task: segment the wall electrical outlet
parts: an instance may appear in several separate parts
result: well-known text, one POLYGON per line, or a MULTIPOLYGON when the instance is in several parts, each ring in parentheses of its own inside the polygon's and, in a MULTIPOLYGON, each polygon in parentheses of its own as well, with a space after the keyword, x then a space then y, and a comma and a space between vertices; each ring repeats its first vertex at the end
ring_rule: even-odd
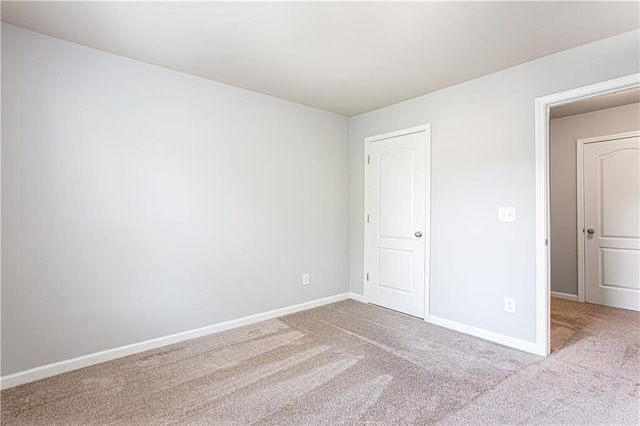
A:
POLYGON ((307 273, 302 275, 302 285, 309 285, 309 274, 307 273))
POLYGON ((508 312, 515 313, 516 311, 516 302, 515 298, 509 297, 505 297, 504 300, 504 310, 508 312))

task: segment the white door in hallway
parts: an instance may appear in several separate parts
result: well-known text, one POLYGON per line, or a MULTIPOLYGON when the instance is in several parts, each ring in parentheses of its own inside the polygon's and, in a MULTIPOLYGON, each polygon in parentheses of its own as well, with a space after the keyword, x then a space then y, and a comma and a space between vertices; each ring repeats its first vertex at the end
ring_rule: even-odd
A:
POLYGON ((421 318, 425 317, 425 303, 429 233, 428 222, 429 126, 415 128, 367 139, 368 151, 368 199, 365 223, 367 235, 366 260, 366 294, 368 302, 421 318))
POLYGON ((584 143, 583 152, 584 228, 584 274, 587 302, 632 310, 640 311, 640 138, 636 136, 584 143))

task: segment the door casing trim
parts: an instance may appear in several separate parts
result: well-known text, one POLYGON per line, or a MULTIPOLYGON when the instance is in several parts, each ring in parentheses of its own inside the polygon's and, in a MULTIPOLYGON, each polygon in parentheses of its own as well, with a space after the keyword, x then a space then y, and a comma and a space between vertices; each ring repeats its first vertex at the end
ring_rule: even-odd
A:
POLYGON ((363 159, 364 171, 364 211, 363 220, 364 244, 363 251, 364 255, 362 280, 363 284, 364 302, 369 303, 369 284, 367 280, 368 266, 368 225, 367 218, 370 209, 369 200, 369 174, 368 159, 370 152, 370 143, 392 138, 421 132, 425 132, 426 140, 426 163, 427 169, 425 186, 427 193, 425 199, 425 205, 426 219, 424 235, 425 239, 425 253, 424 292, 425 296, 423 318, 426 320, 429 316, 430 261, 431 221, 430 195, 431 195, 430 181, 431 169, 430 157, 431 145, 431 125, 429 123, 425 124, 382 134, 375 135, 364 138, 364 155, 363 159))
POLYGON ((536 222, 535 230, 536 252, 536 279, 535 283, 536 305, 536 354, 546 356, 550 353, 550 251, 547 242, 551 243, 549 229, 549 108, 597 96, 624 90, 640 87, 640 72, 630 75, 582 87, 541 97, 535 99, 535 195, 536 222))

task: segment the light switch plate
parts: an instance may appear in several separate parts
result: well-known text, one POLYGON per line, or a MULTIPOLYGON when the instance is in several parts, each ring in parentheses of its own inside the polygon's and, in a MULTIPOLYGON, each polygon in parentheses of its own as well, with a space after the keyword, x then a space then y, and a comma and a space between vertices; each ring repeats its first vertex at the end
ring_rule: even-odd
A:
POLYGON ((498 212, 498 221, 503 222, 515 222, 516 220, 516 211, 515 207, 499 207, 498 212))

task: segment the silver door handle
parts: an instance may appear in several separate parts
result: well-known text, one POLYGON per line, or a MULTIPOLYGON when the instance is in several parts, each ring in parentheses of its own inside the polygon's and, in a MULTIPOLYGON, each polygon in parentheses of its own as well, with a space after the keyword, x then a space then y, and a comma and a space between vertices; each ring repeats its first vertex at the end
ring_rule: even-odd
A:
POLYGON ((589 228, 587 231, 588 234, 593 235, 595 232, 596 231, 592 228, 589 228))
POLYGON ((417 238, 421 238, 422 237, 422 233, 420 231, 416 231, 415 234, 415 235, 417 238))

